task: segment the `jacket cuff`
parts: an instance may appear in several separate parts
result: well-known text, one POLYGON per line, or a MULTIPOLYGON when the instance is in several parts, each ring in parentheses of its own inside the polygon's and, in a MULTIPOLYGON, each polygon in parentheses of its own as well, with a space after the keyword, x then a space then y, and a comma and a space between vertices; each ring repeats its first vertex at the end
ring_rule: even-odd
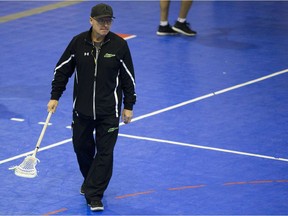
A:
POLYGON ((50 99, 53 100, 59 100, 60 98, 60 96, 58 95, 51 95, 50 99))
POLYGON ((133 104, 124 104, 124 109, 131 110, 132 112, 133 108, 133 104))

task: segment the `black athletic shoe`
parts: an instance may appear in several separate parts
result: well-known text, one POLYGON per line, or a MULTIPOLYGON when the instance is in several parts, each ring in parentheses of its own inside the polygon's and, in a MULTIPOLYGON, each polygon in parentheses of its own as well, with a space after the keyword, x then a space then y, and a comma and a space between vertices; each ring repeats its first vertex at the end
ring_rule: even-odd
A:
POLYGON ((175 31, 179 33, 183 34, 187 36, 194 36, 198 33, 190 28, 190 24, 186 22, 182 23, 178 21, 177 21, 173 27, 171 28, 175 31))
POLYGON ((103 211, 104 209, 103 202, 102 204, 101 200, 97 201, 91 201, 90 204, 91 205, 87 204, 90 206, 91 211, 103 211))
POLYGON ((159 25, 158 30, 156 33, 157 35, 162 36, 173 35, 177 35, 178 33, 172 29, 170 25, 169 24, 165 26, 163 26, 159 25))

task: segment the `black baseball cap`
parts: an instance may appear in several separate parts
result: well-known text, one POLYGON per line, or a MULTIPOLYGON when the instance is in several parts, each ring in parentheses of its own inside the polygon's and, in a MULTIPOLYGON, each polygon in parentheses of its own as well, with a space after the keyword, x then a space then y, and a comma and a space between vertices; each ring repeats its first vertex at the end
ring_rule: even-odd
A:
POLYGON ((106 4, 102 3, 98 4, 91 9, 91 17, 99 18, 106 17, 116 18, 114 17, 113 16, 113 12, 112 7, 106 4))

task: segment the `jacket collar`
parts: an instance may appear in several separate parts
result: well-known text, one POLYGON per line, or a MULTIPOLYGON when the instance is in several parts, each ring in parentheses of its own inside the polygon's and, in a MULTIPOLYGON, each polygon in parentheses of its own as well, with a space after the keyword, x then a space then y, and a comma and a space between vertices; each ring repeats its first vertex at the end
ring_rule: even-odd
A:
MULTIPOLYGON (((89 31, 88 31, 86 36, 85 41, 92 45, 93 45, 91 38, 92 32, 92 27, 90 27, 89 31)), ((110 37, 111 33, 109 30, 109 32, 105 37, 103 41, 103 44, 108 43, 106 42, 110 41, 110 37)))

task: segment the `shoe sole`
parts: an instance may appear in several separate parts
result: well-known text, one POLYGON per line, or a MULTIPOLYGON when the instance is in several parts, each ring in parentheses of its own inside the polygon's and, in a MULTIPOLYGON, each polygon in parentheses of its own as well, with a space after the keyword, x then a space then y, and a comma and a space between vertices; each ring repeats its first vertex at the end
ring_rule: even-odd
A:
POLYGON ((188 33, 184 31, 173 26, 172 29, 177 32, 183 34, 187 36, 194 36, 197 34, 195 33, 188 33))
POLYGON ((93 211, 103 211, 104 209, 104 207, 91 207, 90 205, 90 210, 93 211))
POLYGON ((162 36, 171 36, 179 34, 177 33, 179 32, 171 33, 166 33, 160 32, 156 32, 157 35, 162 36))
POLYGON ((103 211, 104 210, 104 206, 102 207, 91 207, 91 204, 89 203, 86 204, 89 206, 91 211, 103 211))

